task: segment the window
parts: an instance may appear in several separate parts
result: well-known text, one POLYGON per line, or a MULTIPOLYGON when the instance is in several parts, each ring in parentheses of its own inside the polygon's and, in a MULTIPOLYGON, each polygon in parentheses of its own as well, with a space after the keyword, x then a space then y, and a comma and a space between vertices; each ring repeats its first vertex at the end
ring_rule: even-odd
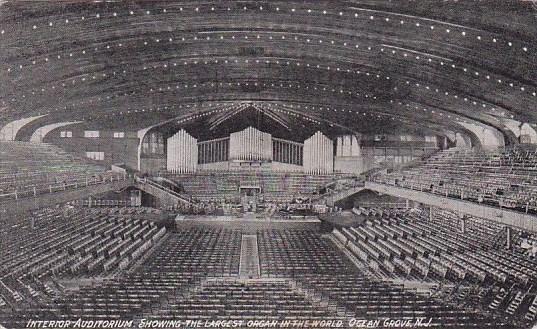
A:
POLYGON ((84 137, 89 138, 98 138, 99 136, 99 131, 84 131, 84 137))
POLYGON ((164 149, 164 140, 163 136, 159 133, 150 133, 145 136, 142 145, 142 153, 145 154, 151 155, 152 154, 158 154, 162 155, 165 154, 164 149))
POLYGON ((60 137, 63 138, 72 138, 72 131, 61 131, 60 133, 60 137))
POLYGON ((123 132, 114 132, 113 135, 114 138, 125 138, 125 133, 123 132))
POLYGON ((100 161, 104 160, 104 152, 86 152, 86 157, 95 160, 100 160, 100 161))

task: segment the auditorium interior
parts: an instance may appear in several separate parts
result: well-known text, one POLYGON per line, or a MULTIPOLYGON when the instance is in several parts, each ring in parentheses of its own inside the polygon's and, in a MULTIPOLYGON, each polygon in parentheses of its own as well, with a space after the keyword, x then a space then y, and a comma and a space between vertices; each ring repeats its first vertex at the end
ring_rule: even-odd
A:
POLYGON ((537 328, 537 3, 525 0, 318 0, 312 1, 38 0, 0 0, 0 328, 148 327, 183 328, 218 327, 257 328, 537 328))

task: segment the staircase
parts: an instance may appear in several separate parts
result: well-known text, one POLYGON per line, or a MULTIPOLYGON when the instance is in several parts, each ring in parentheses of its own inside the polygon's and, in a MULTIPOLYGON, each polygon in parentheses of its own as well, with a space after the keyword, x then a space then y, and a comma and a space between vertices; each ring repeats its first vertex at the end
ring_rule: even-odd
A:
POLYGON ((342 190, 329 195, 323 197, 321 200, 324 199, 327 206, 333 206, 336 202, 346 198, 361 191, 365 189, 364 186, 356 186, 348 189, 342 190))
POLYGON ((187 195, 181 194, 177 192, 173 191, 166 187, 160 184, 149 179, 136 177, 136 186, 143 191, 152 195, 158 198, 162 202, 164 206, 173 206, 177 204, 184 204, 189 205, 194 204, 191 198, 187 195))

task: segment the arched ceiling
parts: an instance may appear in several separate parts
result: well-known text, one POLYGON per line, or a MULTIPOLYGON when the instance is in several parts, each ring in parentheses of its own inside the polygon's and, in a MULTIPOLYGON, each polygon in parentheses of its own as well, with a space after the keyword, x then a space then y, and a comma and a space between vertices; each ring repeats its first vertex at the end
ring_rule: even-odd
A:
POLYGON ((253 103, 262 108, 274 108, 340 124, 360 132, 389 131, 417 131, 442 134, 444 130, 465 131, 460 122, 476 122, 508 131, 502 120, 511 119, 523 122, 537 122, 537 21, 535 5, 531 1, 495 0, 484 1, 404 0, 348 1, 91 1, 0 1, 0 123, 42 114, 51 122, 81 120, 100 127, 125 126, 138 129, 172 118, 253 103))

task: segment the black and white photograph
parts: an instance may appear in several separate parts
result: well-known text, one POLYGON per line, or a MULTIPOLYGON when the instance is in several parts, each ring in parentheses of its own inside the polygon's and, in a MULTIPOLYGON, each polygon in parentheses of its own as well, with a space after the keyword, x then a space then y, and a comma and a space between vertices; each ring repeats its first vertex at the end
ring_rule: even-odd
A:
POLYGON ((537 0, 0 0, 0 329, 148 328, 328 329, 337 328, 537 329, 537 0))

